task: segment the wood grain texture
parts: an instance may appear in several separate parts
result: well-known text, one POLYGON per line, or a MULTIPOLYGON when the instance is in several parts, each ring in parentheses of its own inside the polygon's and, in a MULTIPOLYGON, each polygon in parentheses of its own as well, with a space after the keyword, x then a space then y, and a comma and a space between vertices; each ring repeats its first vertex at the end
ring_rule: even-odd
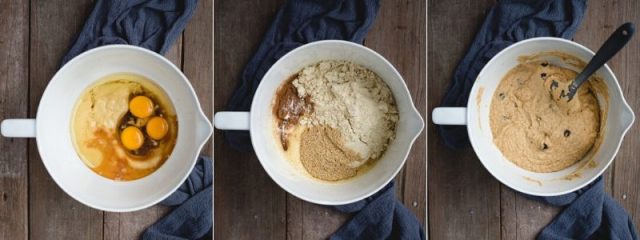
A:
MULTIPOLYGON (((29 140, 29 220, 30 238, 35 239, 98 239, 103 237, 103 215, 101 211, 92 209, 74 200, 61 190, 51 179, 42 163, 34 140, 29 140)), ((74 0, 58 0, 54 1, 32 1, 30 22, 31 28, 30 49, 30 103, 29 107, 30 117, 35 117, 40 98, 48 82, 58 68, 62 57, 72 43, 89 13, 92 3, 88 1, 74 0)))
MULTIPOLYGON (((411 93, 414 103, 422 116, 426 116, 425 112, 426 94, 426 70, 421 66, 425 66, 426 36, 425 16, 426 7, 422 1, 416 1, 404 0, 400 1, 381 1, 381 6, 377 17, 370 31, 365 38, 364 45, 378 52, 390 61, 403 76, 411 93)), ((287 209, 287 236, 291 239, 324 239, 337 230, 350 216, 331 209, 302 201, 288 194, 287 209)), ((426 218, 426 162, 425 133, 422 133, 415 142, 405 166, 395 179, 397 196, 416 216, 424 227, 426 218)))
MULTIPOLYGON (((0 119, 15 118, 26 118, 28 113, 28 94, 29 77, 28 73, 29 67, 28 63, 29 55, 29 1, 21 1, 1 0, 0 5, 0 32, 4 33, 0 35, 0 119)), ((27 139, 16 139, 0 138, 0 239, 28 239, 28 167, 27 139)))
MULTIPOLYGON (((231 149, 223 138, 222 132, 215 131, 215 173, 215 218, 216 226, 215 237, 223 239, 249 239, 258 236, 268 239, 319 239, 326 238, 342 225, 350 216, 326 207, 308 203, 284 192, 267 176, 253 153, 241 153, 231 149)), ((238 1, 216 0, 214 4, 215 32, 214 44, 215 78, 214 100, 215 111, 223 110, 237 83, 242 69, 254 53, 282 0, 258 1, 238 1)), ((424 116, 425 108, 425 55, 425 6, 418 1, 382 1, 382 6, 378 17, 365 41, 366 45, 378 51, 390 60, 404 76, 411 90, 412 96, 418 108, 424 116), (405 45, 413 47, 405 49, 405 45)), ((396 177, 397 194, 424 224, 425 217, 425 194, 426 168, 424 144, 425 140, 424 134, 418 140, 408 160, 406 169, 396 177)))
MULTIPOLYGON (((460 150, 451 150, 444 145, 434 124, 428 121, 427 128, 428 140, 428 179, 429 237, 433 239, 466 239, 472 237, 476 239, 499 239, 501 234, 500 223, 500 184, 485 170, 471 148, 460 150)), ((430 113, 434 107, 438 106, 449 85, 451 77, 458 62, 463 57, 485 16, 485 12, 496 1, 488 0, 465 0, 443 1, 428 0, 428 57, 429 61, 428 72, 428 112, 430 113)))
MULTIPOLYGON (((502 185, 503 227, 503 237, 513 237, 519 239, 532 239, 563 209, 528 199, 506 187, 502 185)), ((584 18, 573 40, 596 51, 608 37, 618 26, 626 21, 633 21, 632 16, 623 14, 626 7, 632 7, 626 5, 628 1, 616 1, 612 2, 598 1, 590 1, 584 18)), ((637 38, 635 44, 631 41, 626 48, 607 63, 622 82, 626 78, 625 74, 631 73, 626 65, 630 59, 626 57, 627 52, 638 46, 637 38)), ((612 193, 615 180, 613 174, 619 161, 615 161, 613 165, 604 173, 606 192, 612 193)), ((624 143, 639 146, 636 138, 627 137, 624 143)), ((628 100, 632 101, 637 99, 637 95, 633 94, 625 94, 628 100)), ((634 153, 622 147, 619 154, 634 153)), ((638 84, 623 87, 623 90, 630 90, 638 84)), ((633 168, 636 165, 626 166, 624 172, 630 173, 632 169, 626 171, 629 167, 633 168)), ((634 162, 634 158, 628 157, 629 161, 634 162)), ((617 183, 617 187, 625 183, 617 183)), ((636 4, 635 12, 639 11, 636 4)), ((637 189, 635 194, 630 194, 637 197, 637 189)), ((631 132, 629 136, 634 136, 631 132)))
MULTIPOLYGON (((365 45, 376 51, 389 60, 402 75, 411 94, 414 104, 422 116, 426 118, 426 69, 423 69, 426 65, 426 1, 400 0, 402 1, 381 1, 380 10, 375 22, 365 40, 365 45)), ((426 221, 426 168, 426 131, 423 131, 414 144, 403 169, 396 178, 397 195, 416 216, 425 227, 426 221)))
POLYGON ((103 238, 104 240, 129 239, 139 239, 142 233, 151 225, 170 212, 170 208, 160 205, 156 205, 145 209, 128 213, 122 213, 104 212, 104 223, 103 238))
MULTIPOLYGON (((435 239, 448 238, 467 238, 471 236, 484 239, 533 239, 562 209, 531 200, 499 183, 499 199, 495 198, 495 187, 487 188, 484 182, 498 182, 489 175, 485 174, 474 181, 464 181, 453 175, 462 175, 462 179, 469 178, 469 174, 474 171, 486 172, 481 165, 466 162, 467 167, 451 163, 445 164, 441 161, 458 162, 461 154, 468 160, 477 162, 475 155, 469 150, 451 154, 443 147, 436 129, 430 124, 428 149, 429 153, 429 178, 430 236, 435 239), (491 210, 479 214, 475 219, 491 219, 490 224, 476 222, 473 218, 467 218, 464 210, 469 206, 481 204, 477 197, 471 204, 465 199, 465 192, 474 192, 483 199, 490 198, 491 210), (496 202, 500 208, 499 214, 496 219, 494 208, 496 202), (455 198, 445 197, 452 194, 455 198), (441 173, 450 171, 450 175, 441 173), (496 233, 498 225, 500 230, 496 233)), ((453 70, 468 48, 488 8, 493 5, 494 1, 470 1, 461 0, 444 3, 439 1, 429 1, 429 79, 428 84, 430 109, 438 105, 448 86, 453 70), (450 16, 465 16, 456 19, 450 16)), ((613 165, 604 173, 606 189, 631 213, 637 227, 640 217, 640 188, 637 183, 640 179, 637 155, 640 143, 637 137, 639 129, 635 126, 628 134, 613 165)), ((636 1, 619 0, 615 1, 589 1, 585 17, 575 36, 575 41, 595 51, 619 25, 627 21, 639 22, 640 5, 636 1)), ((640 87, 635 80, 640 78, 640 71, 637 67, 640 62, 640 41, 636 37, 617 55, 608 63, 617 76, 627 99, 635 112, 638 112, 640 87)))
MULTIPOLYGON (((183 34, 183 71, 192 84, 198 96, 201 107, 208 118, 212 121, 213 105, 213 75, 214 71, 213 62, 213 0, 199 0, 197 9, 191 21, 187 26, 183 34)), ((212 140, 209 140, 202 150, 202 154, 209 156, 213 156, 212 140)), ((212 219, 215 211, 210 213, 212 219)))
POLYGON ((340 212, 331 208, 306 202, 287 193, 287 223, 286 227, 287 233, 287 239, 326 239, 333 233, 342 226, 344 222, 348 220, 350 216, 340 212))
MULTIPOLYGON (((273 182, 264 171, 253 153, 243 153, 232 149, 224 139, 221 131, 214 131, 214 154, 215 162, 214 190, 215 228, 214 239, 252 239, 258 236, 263 239, 284 239, 286 235, 286 193, 273 182)), ((215 20, 214 33, 214 75, 215 79, 214 100, 214 111, 224 110, 228 100, 236 86, 242 69, 255 51, 282 0, 248 1, 214 0, 214 15, 215 20)))
MULTIPOLYGON (((171 208, 158 204, 151 207, 138 211, 127 213, 104 212, 104 225, 103 240, 129 239, 138 239, 145 230, 151 225, 170 212, 171 208)), ((182 68, 182 55, 183 45, 182 36, 180 36, 164 56, 179 68, 182 68)))
MULTIPOLYGON (((42 164, 34 140, 0 138, 0 239, 134 239, 151 224, 169 212, 169 207, 157 206, 131 213, 104 213, 85 206, 69 197, 52 181, 42 164)), ((60 60, 74 41, 93 5, 92 1, 37 1, 1 1, 0 16, 0 29, 5 33, 0 38, 0 75, 4 77, 0 82, 0 119, 23 117, 35 117, 41 95, 50 79, 59 67, 60 60)), ((190 47, 184 47, 181 37, 165 56, 182 69, 183 59, 183 51, 188 53, 189 58, 185 62, 190 65, 185 71, 199 96, 206 113, 210 115, 212 107, 212 0, 201 0, 197 10, 185 33, 188 37, 190 47)), ((210 147, 204 153, 211 154, 210 147)))
MULTIPOLYGON (((185 28, 183 36, 183 71, 193 86, 198 96, 201 107, 206 115, 212 120, 213 100, 212 91, 213 93, 213 5, 212 0, 199 0, 197 9, 189 24, 185 28)), ((211 156, 211 141, 203 148, 203 153, 211 156)))
MULTIPOLYGON (((637 116, 640 111, 640 67, 640 35, 638 31, 640 24, 640 5, 639 1, 621 0, 613 1, 588 1, 588 10, 583 23, 576 36, 576 41, 595 51, 620 24, 630 21, 636 23, 636 32, 634 37, 608 64, 616 76, 621 86, 625 98, 637 116)), ((640 227, 640 183, 640 136, 640 128, 636 122, 624 139, 617 156, 609 170, 612 174, 606 178, 608 190, 614 197, 631 215, 637 229, 640 227)))
MULTIPOLYGON (((212 5, 211 0, 200 0, 193 17, 187 26, 183 34, 165 55, 175 65, 182 69, 194 88, 199 98, 201 105, 207 116, 211 116, 212 104, 212 79, 213 75, 212 54, 212 5)), ((136 239, 151 225, 170 212, 171 208, 160 205, 155 206, 139 211, 128 213, 109 213, 105 212, 104 224, 105 228, 104 239, 136 239)), ((210 143, 203 148, 203 154, 211 155, 210 143)))

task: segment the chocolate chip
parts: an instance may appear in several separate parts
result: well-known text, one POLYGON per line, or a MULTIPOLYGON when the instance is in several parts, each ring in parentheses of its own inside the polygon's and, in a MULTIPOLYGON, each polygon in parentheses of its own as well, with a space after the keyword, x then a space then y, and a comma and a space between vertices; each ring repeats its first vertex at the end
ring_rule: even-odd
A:
POLYGON ((502 101, 505 97, 505 94, 503 93, 499 93, 499 97, 502 101))
POLYGON ((547 76, 547 74, 545 73, 541 73, 541 75, 540 75, 543 80, 546 80, 547 76))
POLYGON ((543 143, 541 147, 542 150, 544 150, 548 149, 548 145, 545 143, 543 143))
POLYGON ((560 97, 563 98, 561 97, 565 97, 568 95, 565 95, 565 90, 563 90, 565 89, 561 90, 560 97))
POLYGON ((543 62, 542 61, 541 66, 546 67, 548 66, 548 62, 543 62))
POLYGON ((567 129, 564 131, 564 137, 569 137, 571 135, 571 131, 567 129))
POLYGON ((552 80, 552 82, 550 86, 551 91, 552 90, 556 89, 559 85, 559 84, 556 80, 552 80))

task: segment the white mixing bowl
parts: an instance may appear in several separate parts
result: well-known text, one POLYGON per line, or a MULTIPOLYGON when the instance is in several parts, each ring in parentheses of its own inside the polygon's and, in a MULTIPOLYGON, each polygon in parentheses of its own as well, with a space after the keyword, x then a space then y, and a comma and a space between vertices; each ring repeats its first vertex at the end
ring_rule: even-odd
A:
MULTIPOLYGON (((606 65, 597 71, 596 75, 603 79, 607 87, 609 95, 609 101, 598 95, 599 103, 608 105, 602 143, 592 156, 584 159, 570 167, 560 171, 549 173, 540 173, 528 171, 517 166, 507 159, 503 155, 494 143, 489 118, 491 101, 495 90, 505 74, 519 63, 518 57, 535 55, 544 52, 562 52, 576 57, 586 63, 595 55, 591 50, 575 42, 559 38, 542 37, 521 41, 510 46, 500 52, 490 60, 479 74, 473 86, 466 108, 437 108, 433 110, 432 119, 435 124, 466 125, 472 147, 487 170, 502 183, 513 189, 527 194, 541 196, 552 196, 559 195, 574 191, 590 183, 603 173, 613 160, 620 146, 624 136, 634 121, 634 113, 625 100, 619 84, 611 69, 606 65)), ((561 59, 550 57, 547 61, 552 63, 562 61, 561 59)))

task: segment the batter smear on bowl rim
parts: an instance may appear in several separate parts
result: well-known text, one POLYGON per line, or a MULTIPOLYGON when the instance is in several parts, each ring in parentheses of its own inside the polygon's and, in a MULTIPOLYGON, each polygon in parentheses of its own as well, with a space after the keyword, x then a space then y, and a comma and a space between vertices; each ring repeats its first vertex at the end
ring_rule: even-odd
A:
POLYGON ((398 121, 398 111, 392 93, 382 79, 372 71, 362 66, 347 61, 329 60, 313 64, 304 68, 281 86, 276 95, 273 107, 276 135, 283 150, 292 154, 287 154, 295 161, 299 161, 308 174, 318 179, 329 181, 337 181, 351 178, 363 171, 381 157, 394 137, 396 125, 398 121))

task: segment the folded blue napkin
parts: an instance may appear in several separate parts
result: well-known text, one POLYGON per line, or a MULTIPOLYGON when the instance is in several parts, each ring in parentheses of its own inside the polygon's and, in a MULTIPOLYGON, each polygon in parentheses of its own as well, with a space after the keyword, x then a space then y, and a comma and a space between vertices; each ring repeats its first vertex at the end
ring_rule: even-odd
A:
POLYGON ((572 193, 556 197, 530 197, 552 205, 559 206, 567 206, 561 214, 559 215, 539 233, 538 238, 544 240, 575 239, 639 239, 633 221, 626 211, 609 195, 605 193, 603 177, 599 177, 595 182, 582 189, 572 193))
MULTIPOLYGON (((490 59, 501 50, 518 41, 533 37, 550 36, 570 39, 574 34, 584 15, 586 8, 586 0, 574 0, 562 1, 554 0, 534 1, 512 0, 502 0, 497 3, 488 14, 468 52, 456 68, 450 87, 442 102, 441 106, 465 106, 467 102, 471 88, 479 72, 490 59)), ((529 197, 555 206, 568 206, 538 235, 538 239, 583 239, 596 237, 596 239, 637 239, 635 227, 628 214, 619 204, 604 191, 603 181, 601 178, 592 184, 578 191, 565 195, 553 197, 529 197)), ((440 133, 446 145, 452 148, 460 148, 468 146, 468 137, 465 127, 455 126, 439 126, 440 133)))
POLYGON ((212 160, 206 156, 201 156, 193 170, 185 182, 181 185, 177 191, 161 202, 161 204, 169 206, 177 206, 170 213, 149 227, 143 234, 142 239, 147 239, 151 240, 160 239, 212 239, 213 213, 212 203, 213 189, 213 173, 212 160))
POLYGON ((68 52, 63 58, 62 63, 66 63, 74 57, 87 50, 100 46, 112 44, 128 44, 143 47, 159 53, 164 54, 181 34, 196 8, 197 0, 97 0, 93 10, 87 19, 81 32, 68 52))
MULTIPOLYGON (((240 83, 228 103, 227 110, 234 111, 248 111, 255 91, 264 74, 278 59, 291 50, 306 43, 319 40, 338 39, 361 43, 373 22, 379 8, 379 0, 337 0, 333 1, 319 0, 289 0, 281 7, 258 49, 241 74, 240 83)), ((395 197, 393 183, 371 197, 352 204, 336 207, 337 210, 355 214, 342 228, 332 235, 331 239, 424 239, 424 232, 418 220, 395 197)), ((239 150, 252 150, 249 134, 245 131, 226 131, 225 136, 232 147, 239 150)))
POLYGON ((377 193, 361 201, 354 203, 335 207, 335 209, 345 213, 357 213, 350 221, 345 224, 330 237, 331 240, 347 240, 360 239, 364 240, 373 239, 425 239, 425 234, 421 224, 416 218, 395 196, 395 187, 393 181, 377 193))
MULTIPOLYGON (((182 32, 195 10, 197 0, 98 0, 95 5, 83 28, 72 47, 62 60, 62 66, 74 57, 85 51, 99 46, 113 44, 127 44, 140 46, 162 54, 166 52, 182 32)), ((149 228, 143 235, 143 239, 185 239, 212 238, 212 183, 213 179, 212 162, 208 157, 200 157, 194 169, 185 182, 179 189, 162 202, 162 204, 176 207, 173 211, 149 228)))

